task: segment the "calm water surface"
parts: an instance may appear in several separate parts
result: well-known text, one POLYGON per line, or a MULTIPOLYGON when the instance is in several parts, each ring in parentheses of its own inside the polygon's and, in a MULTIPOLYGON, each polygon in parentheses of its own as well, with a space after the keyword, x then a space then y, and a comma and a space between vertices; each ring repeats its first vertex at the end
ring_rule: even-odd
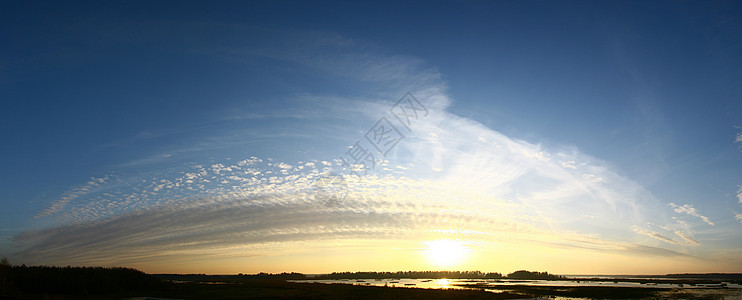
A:
MULTIPOLYGON (((718 285, 706 285, 698 284, 693 286, 686 284, 644 284, 632 282, 622 282, 620 279, 607 281, 592 281, 558 280, 554 281, 540 280, 484 279, 480 280, 474 279, 342 279, 338 280, 292 280, 292 282, 300 282, 334 284, 340 283, 345 284, 376 286, 428 288, 437 289, 468 289, 469 287, 459 285, 474 284, 482 284, 493 287, 484 289, 494 292, 502 292, 507 290, 498 289, 498 286, 507 285, 549 286, 572 287, 588 287, 592 286, 609 287, 657 288, 680 289, 691 291, 698 291, 705 289, 718 287, 718 285)), ((742 300, 742 295, 734 289, 742 289, 742 285, 728 283, 726 290, 730 291, 729 295, 721 296, 726 300, 742 300)), ((557 298, 560 299, 569 299, 567 298, 557 298)))

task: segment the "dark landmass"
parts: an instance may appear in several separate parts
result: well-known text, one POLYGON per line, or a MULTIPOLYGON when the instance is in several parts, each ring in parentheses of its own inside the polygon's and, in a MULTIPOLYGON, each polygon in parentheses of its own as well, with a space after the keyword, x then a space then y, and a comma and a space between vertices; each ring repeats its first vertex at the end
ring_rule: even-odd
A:
POLYGON ((395 299, 423 298, 428 299, 509 299, 559 296, 564 297, 596 298, 607 299, 648 298, 718 299, 726 295, 740 296, 740 289, 725 289, 725 283, 738 282, 741 274, 670 274, 663 278, 656 278, 571 279, 545 272, 517 271, 504 276, 499 273, 484 273, 477 271, 461 272, 457 271, 343 272, 310 277, 301 273, 218 275, 192 274, 165 274, 153 275, 129 268, 22 266, 12 266, 5 260, 0 263, 0 300, 39 299, 141 299, 148 297, 175 299, 395 299), (459 285, 470 289, 428 289, 409 287, 391 287, 345 284, 328 284, 305 282, 296 282, 305 279, 377 279, 381 278, 398 278, 427 279, 447 278, 452 279, 472 279, 471 283, 459 285), (713 283, 720 286, 716 289, 686 289, 650 287, 639 288, 621 287, 588 287, 536 286, 526 284, 531 279, 550 280, 611 281, 669 283, 713 283), (515 285, 497 284, 500 279, 512 282, 513 279, 523 280, 524 284, 515 285))
POLYGON ((357 299, 361 300, 366 299, 370 300, 389 299, 511 299, 526 298, 530 296, 512 293, 493 293, 481 290, 426 289, 418 288, 365 286, 344 284, 296 283, 278 279, 248 279, 239 283, 215 284, 193 283, 183 283, 175 285, 174 288, 162 294, 150 294, 155 297, 166 297, 184 299, 357 299))
POLYGON ((564 276, 549 274, 548 272, 533 272, 524 270, 520 270, 514 272, 507 275, 507 278, 519 279, 550 280, 556 280, 565 279, 564 276))
MULTIPOLYGON (((120 268, 30 267, 36 275, 23 278, 24 285, 16 286, 21 282, 16 281, 0 296, 0 300, 51 299, 141 299, 145 297, 151 298, 186 299, 198 300, 203 299, 365 299, 373 300, 386 299, 507 299, 525 298, 528 296, 511 293, 493 293, 477 289, 465 290, 451 290, 392 287, 362 286, 343 284, 297 283, 278 278, 287 275, 275 274, 247 275, 165 275, 153 276, 136 271, 137 276, 143 275, 148 284, 136 286, 138 279, 127 283, 131 277, 129 273, 118 277, 119 272, 127 273, 133 269, 120 268), (133 289, 122 288, 105 285, 96 288, 95 285, 109 280, 122 281, 119 285, 133 289), (178 279, 196 279, 200 281, 179 282, 178 279), (176 281, 167 281, 160 277, 175 277, 176 281), (76 274, 66 278, 60 277, 69 274, 76 274), (98 281, 94 277, 104 278, 98 281), (155 285, 149 285, 151 280, 155 285)), ((13 280, 20 278, 14 275, 13 280)))
POLYGON ((217 275, 195 274, 154 274, 154 276, 163 280, 183 282, 238 282, 243 281, 246 279, 273 279, 296 280, 308 279, 307 275, 300 273, 287 273, 282 273, 275 274, 267 273, 249 274, 227 275, 217 275))
POLYGON ((636 299, 640 298, 687 299, 722 299, 724 290, 718 290, 713 294, 700 294, 674 289, 590 287, 573 288, 540 286, 513 286, 501 287, 505 292, 494 293, 479 289, 464 290, 366 286, 347 284, 330 284, 289 282, 284 279, 249 278, 235 279, 220 282, 214 281, 170 283, 161 288, 143 291, 123 291, 100 294, 84 294, 78 293, 66 294, 31 294, 7 295, 15 298, 0 298, 4 300, 34 299, 128 299, 143 299, 143 297, 152 297, 174 299, 190 299, 194 300, 207 299, 355 299, 363 300, 406 299, 497 299, 546 298, 557 296, 566 297, 579 297, 595 299, 636 299))
POLYGON ((165 282, 153 276, 132 268, 73 267, 27 266, 5 266, 0 266, 0 296, 13 295, 32 295, 36 294, 45 295, 90 295, 114 293, 118 292, 140 290, 144 291, 160 289, 166 286, 165 282))

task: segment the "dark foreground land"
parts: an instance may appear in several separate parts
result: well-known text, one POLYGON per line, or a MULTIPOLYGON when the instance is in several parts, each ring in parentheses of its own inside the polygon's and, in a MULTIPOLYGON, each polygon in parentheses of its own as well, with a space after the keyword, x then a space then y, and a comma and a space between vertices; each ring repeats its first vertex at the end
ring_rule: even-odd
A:
POLYGON ((411 288, 401 288, 366 286, 359 286, 344 284, 292 283, 282 279, 248 279, 241 282, 216 283, 201 282, 171 283, 161 288, 138 291, 123 291, 114 293, 94 294, 69 293, 63 294, 29 294, 6 297, 0 296, 0 299, 121 299, 144 299, 148 297, 175 299, 337 299, 442 299, 508 299, 527 298, 527 296, 511 293, 503 293, 497 294, 479 290, 442 290, 411 288))
POLYGON ((506 291, 496 293, 483 290, 442 289, 366 286, 346 284, 294 283, 281 280, 257 280, 253 279, 239 284, 222 284, 186 283, 180 284, 173 290, 163 296, 185 299, 367 299, 371 300, 386 299, 536 299, 545 299, 557 297, 596 299, 722 299, 735 295, 739 300, 742 295, 739 290, 723 289, 696 289, 692 291, 679 289, 612 287, 572 287, 568 288, 556 286, 510 286, 499 288, 506 291))
MULTIPOLYGON (((636 288, 629 287, 561 286, 512 285, 498 284, 496 279, 489 279, 484 284, 482 280, 473 280, 469 283, 461 285, 470 289, 429 289, 405 287, 365 286, 346 284, 328 284, 291 281, 307 279, 305 275, 296 273, 243 275, 150 275, 134 269, 125 268, 33 267, 0 265, 0 300, 34 299, 189 299, 374 299, 506 299, 563 297, 589 299, 742 299, 742 293, 739 289, 721 288, 710 289, 700 288, 687 289, 650 287, 636 288), (497 292, 488 291, 494 288, 497 292)), ((493 273, 483 274, 474 272, 452 274, 437 272, 424 275, 434 278, 438 276, 486 277, 497 275, 493 273)), ((717 278, 685 278, 672 282, 690 284, 722 282, 717 278)), ((669 279, 621 279, 625 280, 639 280, 657 284, 669 279)), ((545 280, 571 280, 563 277, 551 277, 546 273, 540 273, 545 280)), ((341 273, 343 277, 365 276, 369 274, 341 273)), ((507 275, 535 275, 524 271, 507 275)), ((729 278, 723 281, 737 283, 739 278, 729 278)), ((405 274, 395 273, 386 275, 400 276, 405 274)))
POLYGON ((206 285, 199 283, 192 283, 178 284, 176 288, 170 291, 167 296, 184 299, 367 299, 371 300, 382 299, 507 299, 528 298, 523 295, 511 293, 496 294, 480 290, 440 290, 415 288, 363 286, 344 284, 294 283, 281 280, 250 280, 245 282, 236 284, 206 285))
POLYGON ((0 299, 122 299, 140 300, 156 298, 177 299, 367 299, 371 300, 392 299, 489 299, 553 298, 555 296, 574 298, 601 299, 723 299, 733 294, 740 295, 738 291, 726 290, 707 290, 699 289, 692 291, 645 288, 589 287, 568 288, 560 287, 510 286, 506 292, 494 293, 481 290, 448 290, 413 288, 364 286, 344 284, 295 283, 280 279, 248 279, 240 282, 213 283, 205 282, 188 282, 170 283, 160 288, 140 291, 122 291, 113 293, 93 294, 72 293, 58 294, 31 294, 2 297, 0 299))
MULTIPOLYGON (((506 285, 500 286, 496 285, 488 287, 531 298, 544 299, 558 297, 562 297, 582 299, 742 299, 742 291, 735 289, 711 289, 697 288, 693 289, 665 288, 645 288, 623 287, 575 287, 553 286, 506 285)), ((469 287, 476 288, 476 284, 469 287)))

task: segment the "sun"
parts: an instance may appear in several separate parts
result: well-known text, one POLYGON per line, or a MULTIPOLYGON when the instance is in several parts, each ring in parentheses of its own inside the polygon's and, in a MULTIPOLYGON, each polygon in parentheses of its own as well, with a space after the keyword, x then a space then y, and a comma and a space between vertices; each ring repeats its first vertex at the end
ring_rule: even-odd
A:
POLYGON ((470 251, 470 249, 457 240, 435 240, 431 241, 425 241, 425 253, 429 261, 429 263, 437 267, 448 268, 457 266, 466 259, 470 251))

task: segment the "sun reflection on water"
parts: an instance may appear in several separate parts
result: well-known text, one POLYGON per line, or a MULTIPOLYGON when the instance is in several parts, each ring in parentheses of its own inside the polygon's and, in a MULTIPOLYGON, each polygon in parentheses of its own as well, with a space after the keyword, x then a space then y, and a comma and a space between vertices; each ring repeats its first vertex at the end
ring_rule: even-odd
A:
POLYGON ((435 282, 443 288, 447 288, 449 285, 450 284, 450 280, 448 279, 439 279, 435 282))

